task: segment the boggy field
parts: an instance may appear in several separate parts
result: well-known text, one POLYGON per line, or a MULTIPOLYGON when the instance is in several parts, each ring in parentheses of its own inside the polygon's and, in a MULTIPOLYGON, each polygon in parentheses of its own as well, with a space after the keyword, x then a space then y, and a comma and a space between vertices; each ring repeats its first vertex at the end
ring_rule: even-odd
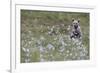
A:
POLYGON ((85 13, 71 12, 61 12, 43 11, 25 10, 21 10, 21 30, 20 32, 21 36, 21 40, 20 53, 21 53, 20 57, 21 63, 26 63, 39 62, 56 61, 65 61, 82 60, 88 60, 90 58, 89 53, 89 26, 90 28, 89 21, 89 13, 85 13), (70 39, 69 29, 69 25, 72 24, 72 18, 79 19, 80 19, 80 25, 82 33, 82 39, 81 41, 77 39, 70 39))

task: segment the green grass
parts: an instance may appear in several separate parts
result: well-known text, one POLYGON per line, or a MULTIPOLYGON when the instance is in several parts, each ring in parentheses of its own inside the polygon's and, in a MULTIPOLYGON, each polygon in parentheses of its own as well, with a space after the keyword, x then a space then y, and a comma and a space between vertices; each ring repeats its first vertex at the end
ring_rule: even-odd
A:
POLYGON ((25 10, 21 10, 21 43, 21 53, 20 57, 21 63, 39 62, 53 61, 57 61, 80 60, 88 60, 89 58, 89 26, 89 13, 85 13, 71 12, 57 12, 37 11, 25 10), (82 30, 82 42, 81 46, 79 43, 78 45, 76 44, 81 42, 80 41, 76 42, 75 41, 70 39, 69 36, 69 31, 67 30, 68 26, 72 23, 72 18, 78 19, 79 17, 80 21, 80 25, 82 30), (54 26, 54 31, 57 32, 57 33, 50 35, 48 33, 53 26, 54 26), (61 41, 62 39, 64 43, 68 45, 62 45, 61 41), (24 51, 23 48, 25 49, 29 49, 29 52, 24 51), (42 45, 42 52, 40 49, 42 45), (49 50, 48 45, 51 47, 49 50), (54 46, 52 48, 50 45, 54 46), (28 54, 29 54, 29 56, 25 56, 28 54), (64 26, 61 25, 64 24, 64 26), (26 61, 27 60, 29 61, 26 61))

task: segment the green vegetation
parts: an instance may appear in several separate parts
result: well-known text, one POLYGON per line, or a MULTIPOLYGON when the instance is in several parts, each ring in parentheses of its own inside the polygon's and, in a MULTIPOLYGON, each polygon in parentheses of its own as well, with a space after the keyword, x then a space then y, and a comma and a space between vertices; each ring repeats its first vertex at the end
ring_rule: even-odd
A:
POLYGON ((59 61, 76 60, 88 60, 89 58, 89 13, 85 13, 71 12, 61 12, 43 11, 39 11, 25 10, 21 10, 21 43, 21 63, 39 62, 52 61, 59 61), (72 18, 78 19, 79 17, 80 21, 80 26, 82 30, 82 42, 77 40, 71 40, 69 37, 69 31, 67 30, 68 26, 72 23, 72 18), (52 34, 51 32, 52 30, 52 34))

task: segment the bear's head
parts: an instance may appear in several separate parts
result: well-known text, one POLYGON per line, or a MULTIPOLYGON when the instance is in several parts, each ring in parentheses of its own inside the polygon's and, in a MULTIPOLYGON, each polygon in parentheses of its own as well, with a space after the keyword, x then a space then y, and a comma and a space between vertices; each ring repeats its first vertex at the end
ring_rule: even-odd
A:
POLYGON ((80 23, 80 22, 79 18, 78 20, 72 19, 72 24, 75 30, 76 29, 77 29, 80 23))

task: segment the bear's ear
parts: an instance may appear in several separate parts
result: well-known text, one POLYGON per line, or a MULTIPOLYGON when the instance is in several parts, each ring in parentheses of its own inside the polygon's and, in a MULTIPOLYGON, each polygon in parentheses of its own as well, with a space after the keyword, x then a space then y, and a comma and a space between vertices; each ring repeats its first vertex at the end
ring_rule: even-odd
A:
POLYGON ((78 24, 80 21, 80 19, 78 19, 78 24))
POLYGON ((76 19, 72 18, 72 22, 76 19))

